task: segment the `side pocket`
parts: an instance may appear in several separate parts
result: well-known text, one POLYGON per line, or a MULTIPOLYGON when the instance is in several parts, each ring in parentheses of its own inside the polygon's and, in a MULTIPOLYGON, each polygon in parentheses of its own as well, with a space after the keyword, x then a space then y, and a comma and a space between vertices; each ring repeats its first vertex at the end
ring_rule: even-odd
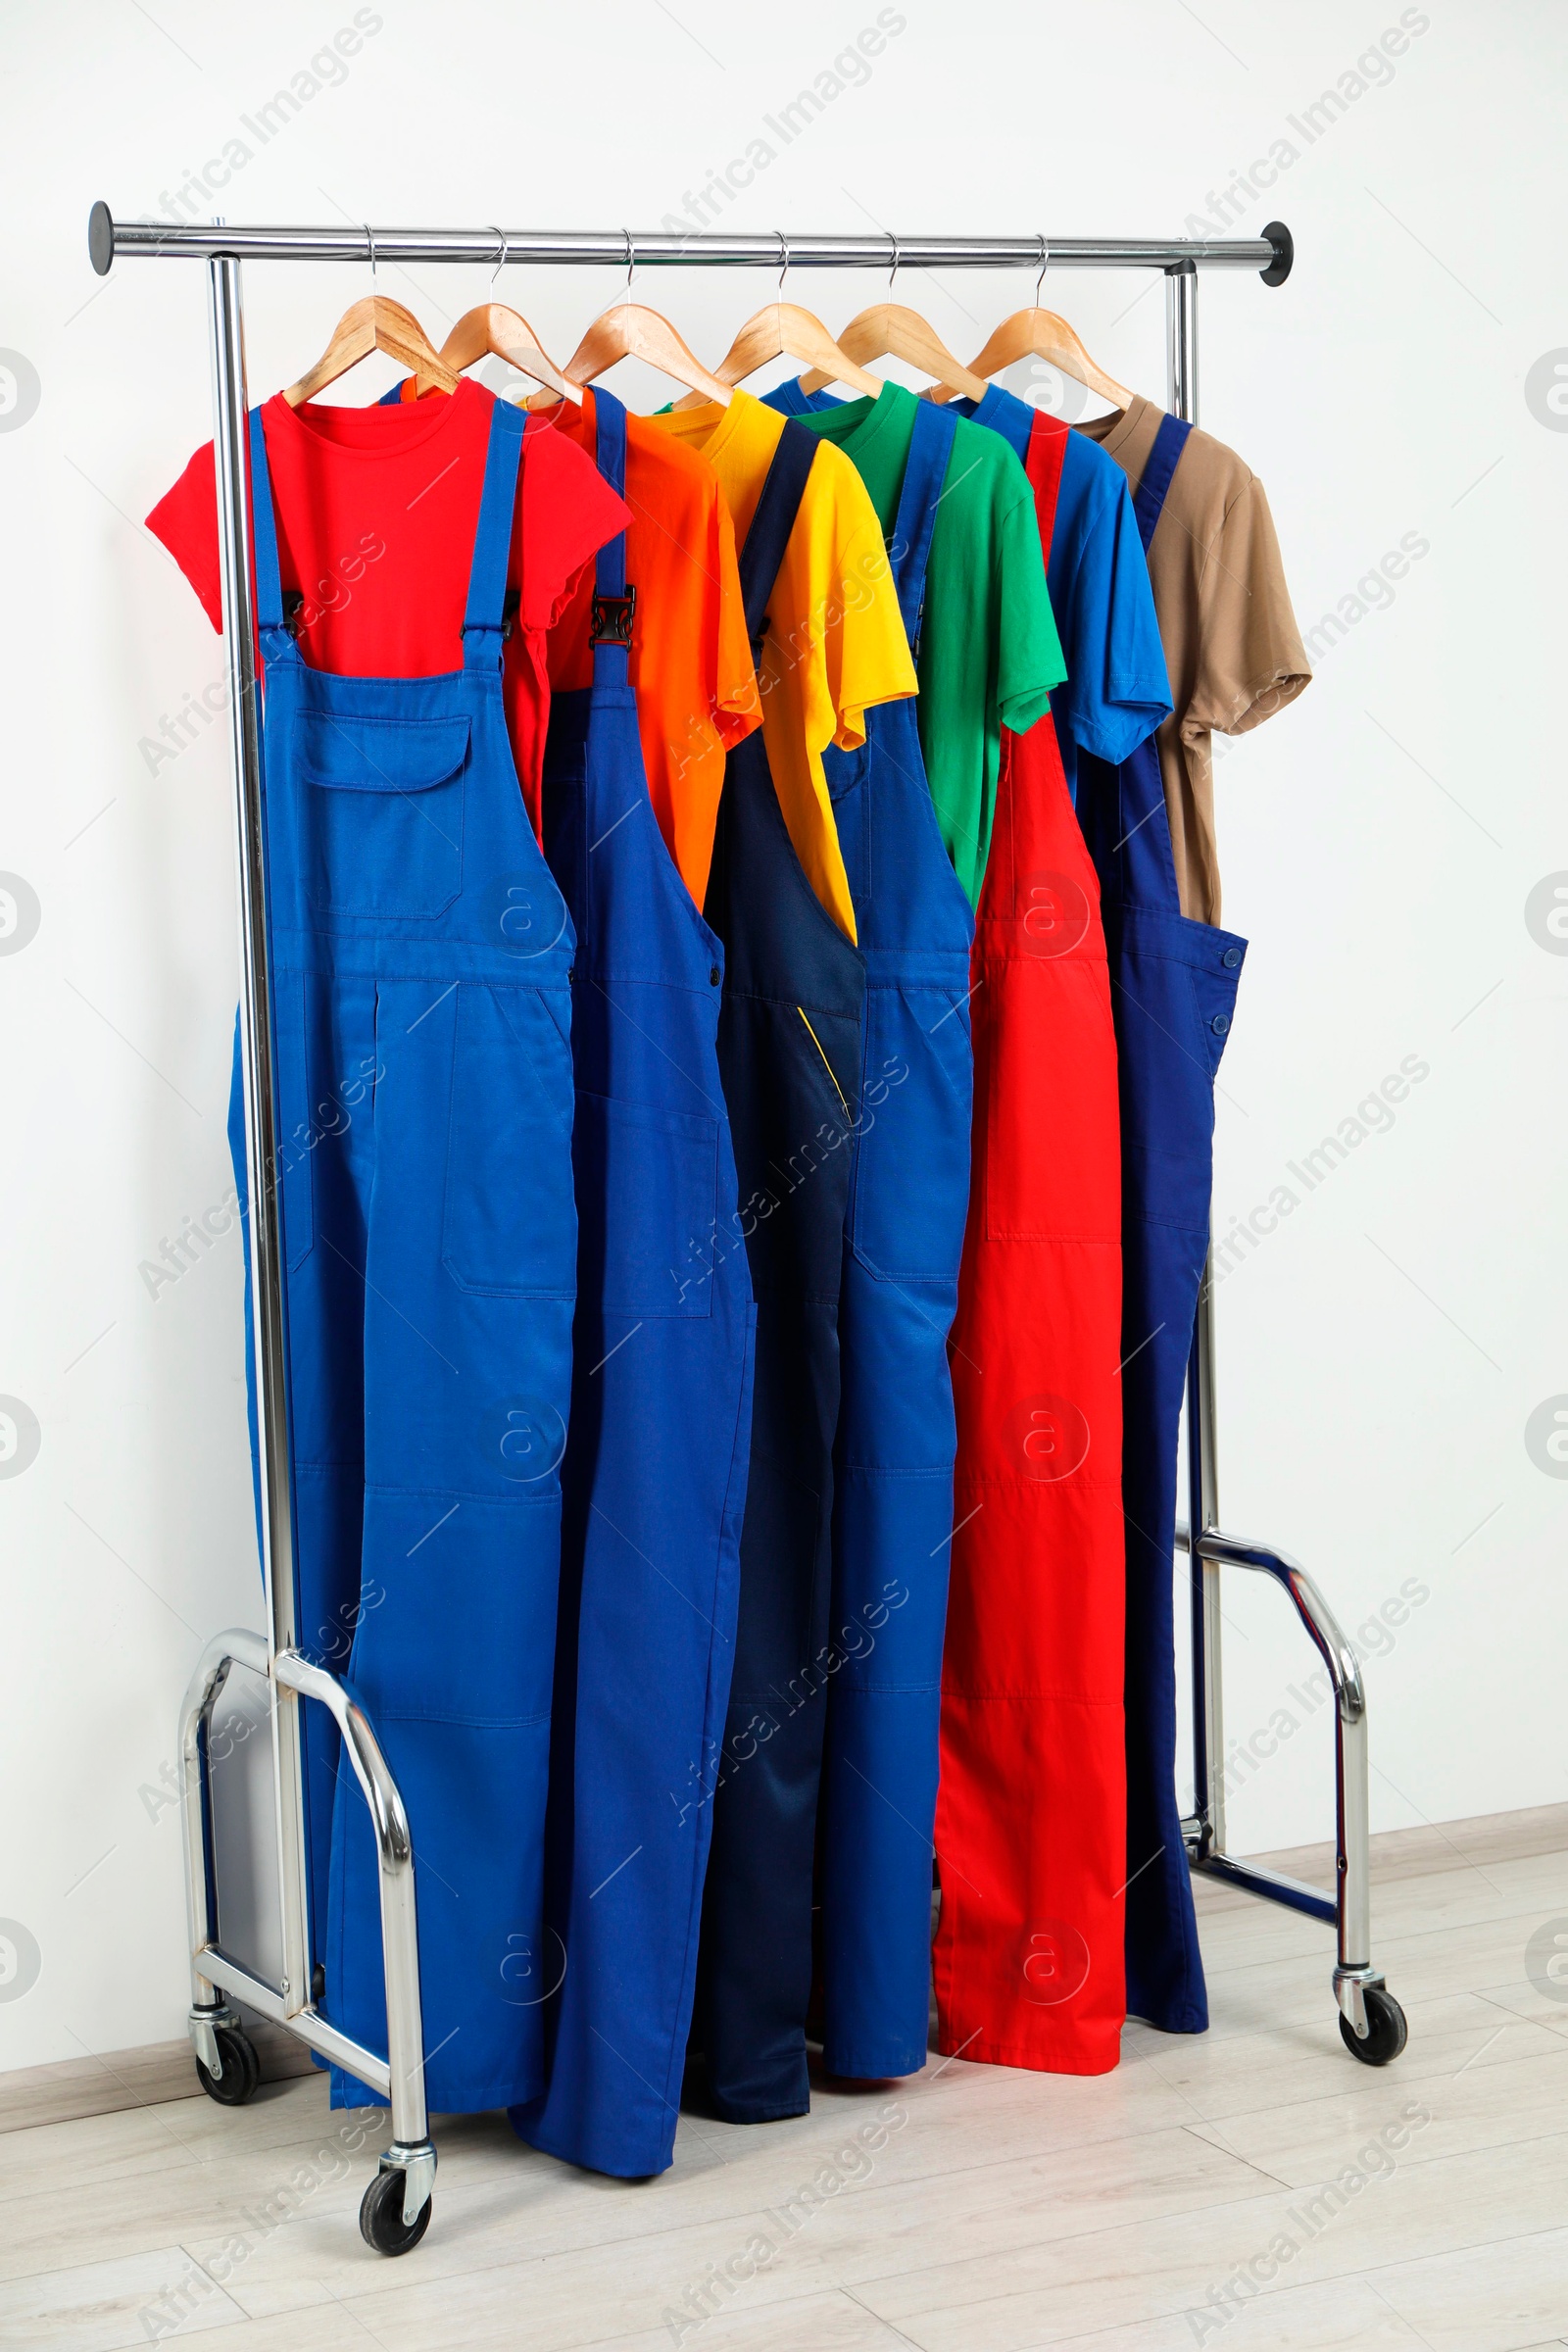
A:
POLYGON ((279 1128, 276 1151, 280 1178, 278 1190, 285 1265, 291 1273, 311 1254, 315 1241, 314 1172, 318 1135, 312 1124, 308 1007, 309 975, 281 971, 273 976, 274 1023, 279 1128))
POLYGON ((955 1281, 958 1273, 968 1202, 973 1063, 968 1002, 961 991, 870 986, 866 998, 866 1053, 852 1231, 856 1251, 876 1278, 894 1281, 955 1281))
POLYGON ((1211 1080, 1216 1074, 1230 1035, 1247 942, 1236 936, 1184 917, 1184 928, 1193 951, 1190 971, 1199 1026, 1207 1056, 1211 1080))
POLYGON ((576 1225, 572 1187, 571 1136, 573 1096, 570 1049, 541 989, 462 982, 458 986, 443 1212, 443 1263, 460 1289, 499 1297, 572 1297, 575 1288, 576 1225))
POLYGON ((584 1092, 578 1094, 573 1152, 580 1224, 579 1298, 584 1305, 617 1317, 710 1316, 716 1238, 718 1122, 713 1118, 640 1105, 584 1092))

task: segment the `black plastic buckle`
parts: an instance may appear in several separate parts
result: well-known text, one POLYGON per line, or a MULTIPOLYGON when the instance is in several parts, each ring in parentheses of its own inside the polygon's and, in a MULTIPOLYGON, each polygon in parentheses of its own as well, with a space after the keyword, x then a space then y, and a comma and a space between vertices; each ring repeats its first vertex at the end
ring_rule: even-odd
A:
POLYGON ((301 635, 302 625, 301 617, 305 599, 302 591, 295 589, 282 591, 282 602, 285 630, 297 641, 301 635))
POLYGON ((629 585, 621 596, 605 596, 595 592, 592 601, 590 646, 612 645, 629 648, 632 641, 632 627, 637 596, 635 586, 629 585))

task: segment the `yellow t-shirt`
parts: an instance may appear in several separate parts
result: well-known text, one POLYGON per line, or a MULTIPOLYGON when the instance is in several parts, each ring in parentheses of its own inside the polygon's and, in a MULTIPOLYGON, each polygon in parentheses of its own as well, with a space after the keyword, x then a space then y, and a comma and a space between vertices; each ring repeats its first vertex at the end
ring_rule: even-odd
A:
MULTIPOLYGON (((870 707, 916 694, 916 678, 877 515, 854 464, 829 443, 817 450, 768 606, 769 624, 760 666, 764 742, 777 797, 795 849, 818 898, 853 942, 858 934, 821 757, 828 744, 855 749, 865 742, 863 712, 870 707)), ((786 419, 742 389, 724 407, 714 404, 663 412, 655 420, 704 456, 714 469, 734 522, 737 545, 743 545, 786 419)))

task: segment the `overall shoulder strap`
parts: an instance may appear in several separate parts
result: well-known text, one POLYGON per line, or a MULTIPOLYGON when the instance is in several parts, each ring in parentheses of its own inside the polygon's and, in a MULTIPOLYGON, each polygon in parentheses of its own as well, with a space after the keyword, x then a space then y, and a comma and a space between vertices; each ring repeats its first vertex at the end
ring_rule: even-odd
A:
POLYGON ((500 400, 492 404, 486 462, 463 629, 465 668, 484 670, 500 666, 508 574, 520 455, 526 419, 524 413, 500 400))
POLYGON ((1163 416, 1133 502, 1143 546, 1147 556, 1178 463, 1193 427, 1190 422, 1167 414, 1163 416))
MULTIPOLYGON (((597 551, 590 636, 596 686, 625 686, 629 681, 629 654, 637 590, 626 582, 626 534, 621 530, 597 551)), ((617 497, 625 497, 627 451, 626 410, 614 395, 601 388, 585 395, 595 402, 595 455, 601 476, 617 497)))
POLYGON ((786 419, 738 560, 748 632, 758 659, 767 617, 766 609, 819 445, 815 436, 795 420, 786 419))
POLYGON ((297 652, 287 627, 283 608, 274 512, 262 413, 259 407, 250 412, 251 499, 257 608, 257 624, 264 660, 269 665, 297 652))
POLYGON ((949 407, 929 402, 918 402, 889 552, 904 623, 912 651, 917 653, 927 566, 937 512, 959 421, 957 415, 949 407))
POLYGON ((1037 517, 1044 557, 1049 567, 1061 478, 1070 429, 1063 419, 1037 410, 1033 416, 1024 466, 1034 490, 1037 517))

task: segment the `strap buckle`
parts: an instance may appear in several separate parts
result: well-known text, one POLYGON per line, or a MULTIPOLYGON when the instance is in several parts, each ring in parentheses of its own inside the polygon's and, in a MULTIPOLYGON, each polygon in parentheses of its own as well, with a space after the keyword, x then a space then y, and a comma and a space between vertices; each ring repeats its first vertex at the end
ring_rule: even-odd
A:
POLYGON ((635 586, 629 584, 625 593, 618 596, 593 595, 589 646, 611 645, 629 648, 632 641, 632 628, 637 593, 635 586))

